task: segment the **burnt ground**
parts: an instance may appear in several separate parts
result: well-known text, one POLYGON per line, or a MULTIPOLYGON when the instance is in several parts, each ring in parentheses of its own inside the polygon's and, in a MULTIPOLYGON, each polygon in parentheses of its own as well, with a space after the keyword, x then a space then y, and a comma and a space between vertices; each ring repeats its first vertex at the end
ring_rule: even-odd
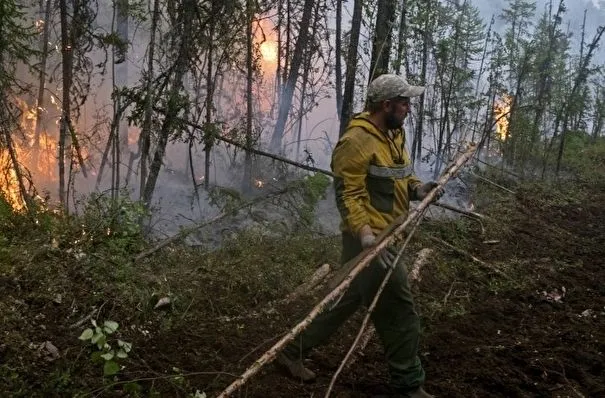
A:
MULTIPOLYGON (((440 397, 605 397, 605 190, 578 192, 573 198, 536 188, 519 189, 517 195, 497 198, 477 210, 493 218, 480 224, 469 220, 427 223, 414 243, 413 253, 426 246, 437 250, 431 262, 422 269, 422 280, 415 285, 418 308, 424 322, 420 353, 427 373, 426 390, 440 397), (438 236, 482 260, 486 265, 477 264, 466 256, 432 242, 428 236, 438 236)), ((200 260, 195 253, 178 252, 155 259, 167 265, 186 264, 194 257, 196 266, 187 270, 158 271, 160 266, 145 262, 139 270, 150 275, 138 278, 150 289, 124 303, 119 284, 98 292, 85 269, 72 269, 62 262, 67 278, 62 303, 51 302, 31 276, 11 277, 6 271, 0 280, 0 290, 6 305, 30 315, 4 323, 0 354, 1 396, 70 396, 78 393, 95 396, 186 396, 197 390, 214 397, 310 309, 318 297, 307 297, 289 305, 270 304, 292 288, 284 275, 265 273, 261 282, 271 288, 267 292, 245 278, 265 272, 260 267, 240 275, 241 281, 223 278, 208 259, 200 260), (72 302, 94 303, 105 318, 119 320, 124 327, 121 337, 134 343, 132 353, 118 377, 104 380, 77 338, 81 329, 69 327, 86 313, 82 307, 75 315, 72 302), (146 293, 161 291, 155 279, 161 276, 180 299, 168 310, 151 310, 153 303, 145 303, 146 293), (58 359, 38 347, 47 339, 60 349, 58 359), (238 304, 221 304, 229 299, 238 304)), ((323 397, 331 378, 357 333, 361 318, 360 313, 343 326, 328 345, 315 350, 306 364, 320 375, 316 383, 304 385, 286 378, 269 364, 239 392, 241 397, 323 397)), ((379 342, 372 340, 358 359, 338 378, 333 397, 368 397, 388 391, 386 367, 379 342)), ((285 251, 279 243, 255 242, 267 245, 255 250, 257 258, 236 250, 223 254, 222 259, 238 267, 265 257, 270 262, 288 261, 271 253, 285 251)), ((320 263, 322 258, 336 259, 337 239, 323 239, 316 249, 303 243, 295 249, 305 250, 305 261, 320 263)))

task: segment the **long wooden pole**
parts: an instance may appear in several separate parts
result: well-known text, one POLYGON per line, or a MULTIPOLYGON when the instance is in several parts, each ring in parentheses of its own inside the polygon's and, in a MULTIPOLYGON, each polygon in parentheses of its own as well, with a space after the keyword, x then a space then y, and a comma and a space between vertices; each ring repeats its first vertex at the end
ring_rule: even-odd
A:
POLYGON ((407 216, 398 217, 387 229, 376 238, 378 242, 375 246, 364 251, 360 255, 343 266, 346 273, 337 275, 331 282, 338 282, 335 288, 321 300, 301 322, 295 326, 283 337, 257 360, 236 380, 220 393, 219 398, 229 397, 255 375, 264 366, 273 361, 277 354, 301 332, 308 327, 311 323, 328 305, 339 297, 350 285, 353 280, 361 271, 367 267, 372 260, 381 251, 393 243, 397 236, 403 233, 408 226, 420 219, 422 214, 434 199, 438 189, 444 186, 454 175, 472 156, 476 149, 476 145, 471 144, 444 172, 438 181, 438 186, 430 192, 424 200, 407 216))

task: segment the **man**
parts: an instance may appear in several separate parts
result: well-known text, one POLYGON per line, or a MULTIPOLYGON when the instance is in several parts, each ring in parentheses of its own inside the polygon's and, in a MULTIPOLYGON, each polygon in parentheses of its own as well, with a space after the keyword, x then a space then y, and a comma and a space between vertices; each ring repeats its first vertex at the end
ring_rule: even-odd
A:
MULTIPOLYGON (((332 160, 337 206, 342 218, 342 262, 346 263, 364 250, 374 245, 376 236, 398 216, 409 213, 409 200, 423 200, 436 185, 433 181, 424 185, 413 173, 411 161, 405 148, 403 123, 410 109, 410 98, 420 96, 424 91, 424 87, 412 86, 401 76, 385 74, 373 80, 368 87, 368 111, 354 117, 333 152, 332 160)), ((419 324, 405 270, 402 264, 393 264, 394 256, 393 249, 389 248, 378 255, 373 262, 356 277, 345 294, 333 307, 319 315, 305 331, 278 356, 276 362, 294 377, 304 381, 312 381, 316 375, 302 364, 302 358, 312 348, 323 343, 358 309, 359 305, 369 306, 389 267, 396 267, 372 314, 372 320, 385 350, 395 396, 417 398, 432 397, 423 390, 425 375, 417 354, 418 346, 419 324)))

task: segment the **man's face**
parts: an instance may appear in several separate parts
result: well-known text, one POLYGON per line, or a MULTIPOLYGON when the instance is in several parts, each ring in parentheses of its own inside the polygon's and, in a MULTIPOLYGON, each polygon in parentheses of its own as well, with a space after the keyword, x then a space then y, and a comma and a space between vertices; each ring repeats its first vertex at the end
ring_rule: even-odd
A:
POLYGON ((385 101, 385 124, 388 129, 394 129, 401 128, 406 117, 410 109, 410 99, 406 97, 400 97, 385 101))

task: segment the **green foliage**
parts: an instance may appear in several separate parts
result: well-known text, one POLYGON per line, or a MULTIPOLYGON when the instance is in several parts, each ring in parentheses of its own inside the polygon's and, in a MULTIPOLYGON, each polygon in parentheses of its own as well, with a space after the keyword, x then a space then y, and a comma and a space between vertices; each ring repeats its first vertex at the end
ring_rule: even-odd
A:
POLYGON ((574 177, 583 182, 605 182, 605 137, 601 137, 595 140, 583 132, 571 132, 567 134, 565 148, 562 162, 566 171, 572 173, 574 177))
POLYGON ((317 174, 305 176, 299 183, 303 200, 303 206, 301 206, 299 213, 303 222, 308 225, 312 224, 314 217, 314 211, 318 201, 321 199, 325 198, 325 194, 326 190, 330 184, 330 181, 328 177, 320 173, 315 173, 317 174))
POLYGON ((144 243, 144 238, 141 226, 142 220, 149 216, 149 212, 141 202, 133 201, 124 193, 113 201, 107 194, 92 193, 83 203, 83 213, 78 219, 82 229, 82 236, 88 236, 89 241, 95 244, 103 243, 118 252, 129 253, 140 249, 144 243))
POLYGON ((235 209, 243 204, 243 199, 240 193, 236 190, 231 188, 218 186, 213 186, 209 191, 209 202, 211 205, 219 207, 222 211, 226 213, 234 211, 235 209))
POLYGON ((119 361, 127 358, 132 348, 132 344, 118 339, 112 339, 111 336, 118 330, 119 326, 116 321, 106 320, 101 326, 97 325, 97 321, 91 320, 93 328, 86 328, 77 339, 91 343, 93 351, 91 355, 91 360, 96 363, 103 362, 103 372, 104 376, 112 376, 118 373, 120 369, 119 361))

